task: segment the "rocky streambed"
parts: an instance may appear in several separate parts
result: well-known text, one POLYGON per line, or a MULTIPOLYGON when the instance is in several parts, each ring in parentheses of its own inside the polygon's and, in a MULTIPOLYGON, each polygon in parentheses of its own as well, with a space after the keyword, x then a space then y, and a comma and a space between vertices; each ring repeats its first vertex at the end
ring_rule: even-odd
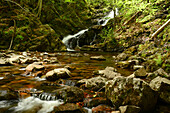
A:
POLYGON ((0 56, 0 112, 5 113, 15 112, 18 113, 48 113, 46 112, 55 113, 68 113, 72 112, 79 113, 101 112, 123 113, 152 113, 169 113, 170 109, 170 85, 169 74, 162 69, 161 68, 156 71, 151 73, 146 71, 144 66, 140 66, 141 59, 137 59, 128 61, 122 61, 127 58, 124 53, 119 54, 102 52, 58 52, 54 53, 40 52, 27 52, 1 51, 0 56))

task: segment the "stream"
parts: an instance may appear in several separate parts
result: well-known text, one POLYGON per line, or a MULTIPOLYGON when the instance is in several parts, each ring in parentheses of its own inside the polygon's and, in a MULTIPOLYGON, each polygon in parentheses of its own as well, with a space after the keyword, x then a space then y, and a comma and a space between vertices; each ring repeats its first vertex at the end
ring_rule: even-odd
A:
MULTIPOLYGON (((93 74, 94 71, 101 70, 105 69, 107 66, 114 67, 115 67, 115 65, 112 57, 118 54, 114 53, 102 52, 66 52, 48 53, 48 57, 47 57, 45 52, 45 55, 41 55, 43 54, 39 52, 30 52, 30 56, 33 57, 37 56, 36 57, 40 59, 46 58, 50 59, 50 57, 57 57, 57 58, 59 62, 58 63, 50 64, 44 64, 45 66, 45 72, 58 68, 61 68, 67 66, 71 67, 71 77, 67 79, 61 79, 54 82, 47 81, 38 77, 36 77, 29 75, 25 75, 25 69, 28 64, 18 64, 11 66, 1 66, 0 69, 0 86, 2 89, 8 87, 15 91, 33 91, 31 92, 38 91, 49 92, 55 89, 56 88, 61 88, 61 86, 76 86, 76 82, 79 80, 86 78, 91 78, 97 76, 93 74), (106 59, 105 61, 101 61, 95 60, 90 59, 91 56, 100 56, 98 55, 103 55, 106 59), (55 86, 46 86, 41 84, 48 84, 59 84, 55 86)), ((20 96, 18 100, 12 100, 12 99, 0 101, 0 113, 16 112, 19 113, 23 111, 28 111, 23 113, 30 113, 30 109, 36 108, 40 106, 42 106, 42 108, 37 112, 40 113, 46 113, 53 110, 53 107, 58 105, 63 104, 63 100, 59 99, 49 99, 53 97, 42 97, 43 95, 39 96, 39 98, 35 98, 34 95, 27 94, 23 92, 20 96)), ((117 68, 118 72, 125 76, 132 74, 132 71, 120 68, 117 68)), ((1 90, 1 96, 4 91, 4 94, 6 90, 1 90)), ((17 52, 17 54, 22 54, 22 52, 17 52)))

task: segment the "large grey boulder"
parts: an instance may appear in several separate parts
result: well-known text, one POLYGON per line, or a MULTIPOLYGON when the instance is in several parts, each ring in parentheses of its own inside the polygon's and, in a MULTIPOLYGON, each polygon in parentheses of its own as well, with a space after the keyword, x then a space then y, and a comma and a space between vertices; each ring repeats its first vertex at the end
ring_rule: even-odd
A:
POLYGON ((142 112, 147 112, 154 109, 155 106, 157 101, 157 97, 158 97, 156 92, 150 88, 150 86, 144 81, 138 78, 127 77, 119 76, 117 77, 114 78, 114 79, 107 82, 106 83, 105 87, 105 91, 107 98, 111 100, 113 104, 117 107, 127 105, 133 105, 138 106, 140 107, 142 112))
POLYGON ((104 87, 107 80, 108 79, 99 76, 98 77, 94 77, 89 79, 83 79, 79 81, 78 80, 78 84, 85 84, 85 88, 93 90, 98 90, 103 87, 104 87))
POLYGON ((68 69, 64 68, 57 68, 59 69, 55 69, 50 71, 46 73, 47 74, 41 77, 44 78, 45 78, 50 81, 54 81, 60 79, 60 78, 63 79, 71 77, 70 72, 68 69))
POLYGON ((159 92, 159 99, 162 99, 160 100, 166 103, 170 104, 170 80, 167 79, 159 76, 155 78, 150 82, 150 87, 154 90, 159 92))

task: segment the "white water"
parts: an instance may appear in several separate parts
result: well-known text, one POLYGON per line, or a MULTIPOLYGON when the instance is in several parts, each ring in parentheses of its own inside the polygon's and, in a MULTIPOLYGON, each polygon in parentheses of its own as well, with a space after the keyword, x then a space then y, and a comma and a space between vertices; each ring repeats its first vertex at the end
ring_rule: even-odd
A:
POLYGON ((83 29, 85 30, 82 30, 77 33, 73 35, 69 35, 63 38, 62 42, 67 46, 67 50, 70 51, 75 51, 73 50, 69 47, 69 40, 73 38, 78 38, 85 32, 89 30, 87 29, 83 29))
POLYGON ((64 103, 59 100, 53 101, 45 101, 41 100, 38 98, 33 97, 29 97, 25 99, 23 99, 19 102, 17 107, 13 108, 15 109, 15 112, 21 112, 26 111, 31 113, 32 112, 38 110, 37 113, 47 113, 53 111, 53 108, 56 106, 58 106, 64 103))
POLYGON ((98 25, 100 25, 105 26, 108 22, 109 20, 115 17, 115 15, 118 15, 118 9, 116 7, 115 12, 113 10, 107 15, 103 18, 98 21, 98 25), (102 21, 102 25, 101 23, 102 21))
MULTIPOLYGON (((71 46, 72 46, 71 43, 73 42, 68 42, 73 38, 77 38, 77 39, 83 34, 87 31, 89 30, 87 29, 83 29, 85 30, 82 30, 77 33, 73 35, 69 35, 63 38, 62 42, 66 45, 67 49, 67 51, 74 51, 71 46)), ((113 10, 107 15, 101 19, 98 20, 98 25, 105 26, 108 22, 109 20, 115 17, 114 14, 117 15, 118 15, 118 10, 116 7, 115 12, 115 14, 113 10)), ((92 42, 91 41, 90 46, 92 44, 96 37, 95 35, 94 38, 92 42)), ((77 44, 79 45, 78 41, 77 44)))

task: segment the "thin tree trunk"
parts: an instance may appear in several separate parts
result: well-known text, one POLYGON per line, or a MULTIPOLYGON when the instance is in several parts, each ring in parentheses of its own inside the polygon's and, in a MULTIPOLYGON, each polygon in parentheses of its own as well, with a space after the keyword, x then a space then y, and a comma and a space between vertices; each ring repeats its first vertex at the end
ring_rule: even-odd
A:
POLYGON ((16 34, 16 21, 14 20, 13 19, 14 23, 14 33, 13 31, 11 42, 8 50, 11 50, 14 38, 16 34))
POLYGON ((152 34, 151 39, 157 36, 170 22, 170 18, 166 23, 161 26, 157 31, 152 34))

